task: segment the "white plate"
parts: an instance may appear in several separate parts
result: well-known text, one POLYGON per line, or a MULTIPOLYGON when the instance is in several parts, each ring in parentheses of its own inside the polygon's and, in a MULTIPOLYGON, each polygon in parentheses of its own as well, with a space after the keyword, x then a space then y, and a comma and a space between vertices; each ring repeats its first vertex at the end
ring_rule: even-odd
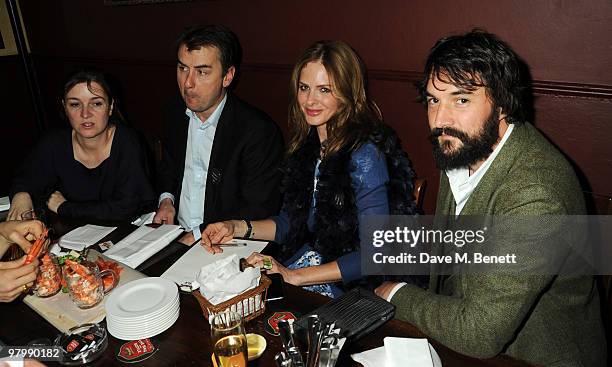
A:
POLYGON ((107 313, 107 319, 111 319, 118 322, 122 323, 131 324, 137 324, 143 322, 160 318, 172 313, 180 307, 179 299, 178 297, 172 304, 150 315, 139 317, 130 318, 118 317, 110 313, 107 313))
POLYGON ((177 312, 167 319, 162 322, 151 324, 143 325, 138 328, 126 328, 121 325, 111 324, 107 324, 107 329, 112 330, 114 334, 132 335, 140 335, 144 332, 153 332, 161 329, 165 330, 169 324, 173 324, 181 313, 177 312))
POLYGON ((137 326, 145 322, 149 322, 157 320, 161 320, 169 316, 173 315, 175 311, 179 309, 180 305, 177 301, 173 306, 151 317, 146 317, 134 319, 126 319, 115 317, 112 315, 106 315, 106 321, 110 320, 119 324, 128 325, 133 325, 137 326))
POLYGON ((113 328, 109 327, 107 329, 110 334, 116 338, 124 340, 134 340, 148 338, 158 335, 165 331, 173 325, 176 321, 178 319, 179 313, 177 313, 176 316, 171 319, 166 323, 154 329, 148 330, 143 330, 137 333, 126 333, 118 331, 113 328))
POLYGON ((170 305, 176 298, 178 294, 178 289, 175 283, 166 279, 157 277, 136 280, 114 290, 110 295, 106 301, 105 306, 107 314, 111 314, 119 318, 130 318, 145 317, 151 315, 155 315, 160 309, 164 309, 170 305))
POLYGON ((174 323, 180 314, 180 312, 178 309, 172 316, 161 322, 153 324, 143 325, 139 328, 135 329, 128 329, 124 328, 120 325, 112 324, 107 324, 108 329, 112 329, 115 333, 126 334, 139 334, 143 332, 148 332, 157 330, 165 328, 169 324, 174 323))
POLYGON ((138 323, 128 323, 107 318, 107 324, 113 325, 113 327, 128 330, 132 329, 137 330, 141 329, 144 327, 148 327, 157 325, 165 323, 168 320, 174 317, 177 312, 179 312, 179 308, 175 308, 177 309, 172 310, 165 315, 161 317, 153 319, 145 320, 138 323))

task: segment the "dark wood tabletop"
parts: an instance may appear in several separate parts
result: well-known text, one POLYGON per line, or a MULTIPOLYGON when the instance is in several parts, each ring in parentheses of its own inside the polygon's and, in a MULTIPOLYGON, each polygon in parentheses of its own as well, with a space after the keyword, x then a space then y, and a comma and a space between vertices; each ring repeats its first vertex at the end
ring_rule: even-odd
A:
MULTIPOLYGON (((211 366, 212 347, 210 337, 210 328, 195 297, 190 294, 180 293, 180 316, 174 325, 163 333, 152 338, 159 350, 148 359, 137 364, 144 366, 211 366)), ((264 324, 271 313, 278 310, 295 312, 304 314, 329 301, 329 298, 303 290, 292 285, 284 284, 284 299, 267 302, 265 314, 247 323, 246 328, 247 333, 257 333, 265 337, 267 344, 267 349, 259 359, 249 362, 249 366, 275 367, 274 356, 282 347, 279 337, 268 334, 264 329, 264 324)), ((10 346, 26 345, 36 339, 47 339, 51 341, 58 335, 59 331, 21 301, 17 300, 11 303, 0 304, 0 340, 10 346)), ((361 366, 350 358, 350 354, 360 352, 382 346, 384 337, 388 336, 426 338, 414 325, 397 320, 392 320, 365 337, 344 346, 337 366, 361 366)), ((483 366, 529 366, 529 364, 503 356, 486 360, 479 360, 456 353, 433 340, 429 339, 439 355, 445 367, 466 366, 474 367, 483 366)), ((147 262, 143 264, 137 269, 150 276, 159 276, 189 248, 177 242, 173 243, 147 262)), ((123 365, 116 358, 118 348, 125 342, 109 335, 108 347, 102 357, 89 365, 96 366, 123 365)), ((117 240, 128 234, 135 227, 121 226, 107 238, 117 240)), ((58 365, 53 362, 44 362, 49 365, 58 365)))

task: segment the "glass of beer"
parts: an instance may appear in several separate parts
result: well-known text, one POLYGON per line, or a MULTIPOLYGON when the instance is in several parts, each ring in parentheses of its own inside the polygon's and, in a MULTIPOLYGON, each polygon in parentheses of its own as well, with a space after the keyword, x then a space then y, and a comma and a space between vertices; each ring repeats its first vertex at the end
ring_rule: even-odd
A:
POLYGON ((216 363, 218 367, 246 367, 247 363, 247 343, 244 328, 240 314, 232 311, 225 311, 214 316, 211 322, 211 339, 214 346, 213 350, 216 363))

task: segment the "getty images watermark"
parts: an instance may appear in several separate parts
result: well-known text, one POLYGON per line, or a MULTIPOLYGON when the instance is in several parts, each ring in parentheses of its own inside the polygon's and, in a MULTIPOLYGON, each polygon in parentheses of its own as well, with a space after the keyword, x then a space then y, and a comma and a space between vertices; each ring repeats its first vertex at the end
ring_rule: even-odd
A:
POLYGON ((366 275, 426 275, 434 271, 438 274, 471 274, 482 273, 571 275, 612 273, 612 250, 602 244, 612 244, 612 216, 547 216, 365 216, 361 218, 360 227, 362 272, 366 275))

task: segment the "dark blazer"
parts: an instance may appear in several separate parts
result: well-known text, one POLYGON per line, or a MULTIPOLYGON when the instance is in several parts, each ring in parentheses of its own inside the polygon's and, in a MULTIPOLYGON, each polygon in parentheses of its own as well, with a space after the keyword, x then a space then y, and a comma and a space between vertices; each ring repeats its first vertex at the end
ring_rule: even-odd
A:
MULTIPOLYGON (((227 99, 216 129, 210 160, 206 185, 204 219, 201 229, 208 223, 232 219, 263 219, 279 213, 281 198, 279 189, 280 177, 279 165, 283 157, 284 149, 282 134, 276 123, 263 112, 247 104, 228 91, 227 99)), ((184 171, 189 119, 185 113, 186 107, 182 99, 178 98, 166 111, 162 159, 158 171, 158 189, 160 193, 169 192, 175 196, 175 207, 178 213, 184 171)))

